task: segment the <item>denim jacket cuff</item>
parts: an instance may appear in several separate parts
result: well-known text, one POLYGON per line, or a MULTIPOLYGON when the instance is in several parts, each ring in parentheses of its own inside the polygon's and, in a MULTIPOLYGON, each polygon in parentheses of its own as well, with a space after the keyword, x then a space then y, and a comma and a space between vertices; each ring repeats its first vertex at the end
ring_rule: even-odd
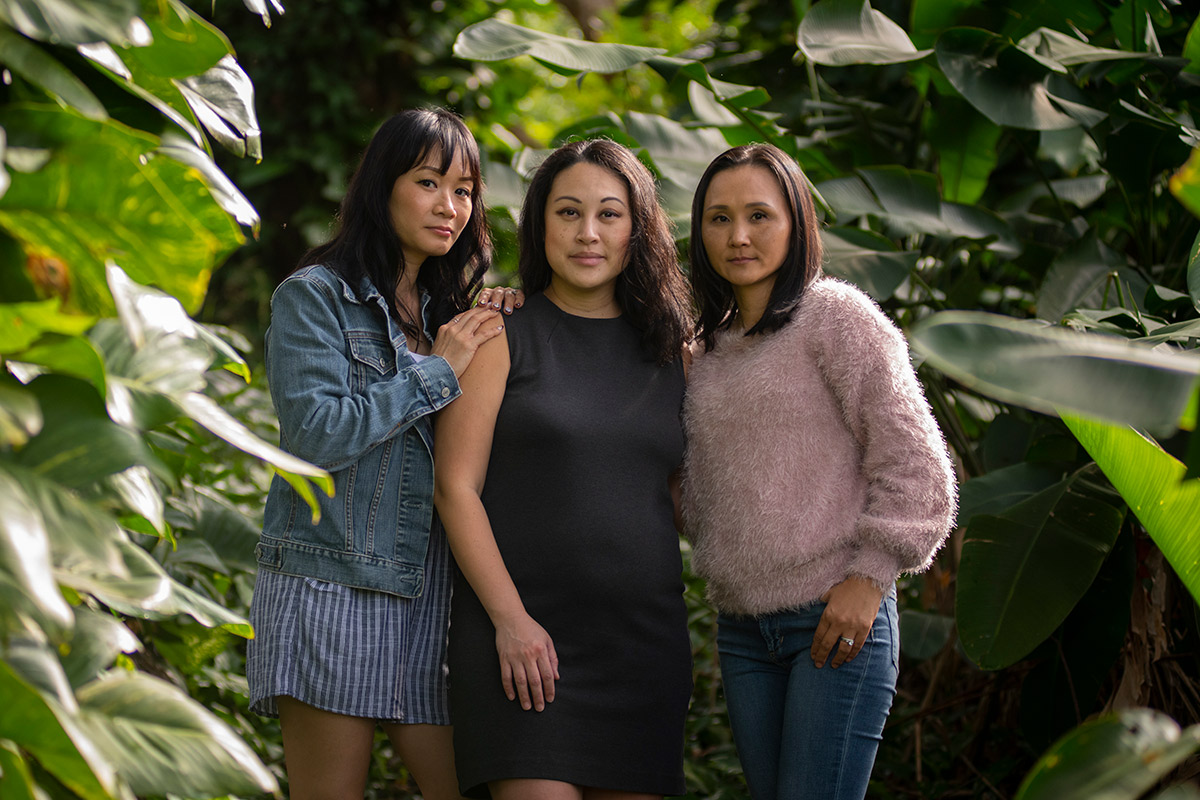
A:
POLYGON ((431 355, 415 365, 413 369, 419 380, 433 410, 437 411, 461 395, 461 388, 453 369, 442 356, 431 355))

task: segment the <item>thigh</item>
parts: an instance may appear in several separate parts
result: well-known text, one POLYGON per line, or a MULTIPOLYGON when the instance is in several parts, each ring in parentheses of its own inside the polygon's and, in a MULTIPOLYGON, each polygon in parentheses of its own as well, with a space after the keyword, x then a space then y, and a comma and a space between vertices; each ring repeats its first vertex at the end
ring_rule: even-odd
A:
POLYGON ((663 795, 649 794, 587 787, 583 789, 582 796, 583 800, 663 800, 663 795))
POLYGON ((784 716, 779 773, 778 796, 803 800, 861 800, 865 795, 882 732, 895 692, 898 656, 898 628, 894 595, 884 599, 868 639, 855 659, 835 669, 828 664, 817 670, 810 656, 813 632, 823 606, 808 610, 817 612, 814 619, 804 618, 790 634, 789 656, 793 661, 784 716))
POLYGON ((771 627, 754 618, 729 618, 722 615, 719 619, 718 644, 723 686, 734 741, 751 796, 756 800, 773 800, 775 796, 783 720, 784 701, 788 690, 788 666, 778 660, 777 637, 771 627))
POLYGON ((376 724, 374 720, 337 714, 316 708, 291 697, 279 696, 277 700, 290 796, 294 800, 361 800, 364 792, 376 724))
POLYGON ((540 779, 508 779, 490 782, 488 786, 493 800, 583 800, 583 790, 579 787, 566 782, 540 779))
POLYGON ((454 762, 452 740, 453 730, 447 725, 385 723, 383 727, 395 751, 418 784, 422 797, 428 800, 460 800, 454 762))

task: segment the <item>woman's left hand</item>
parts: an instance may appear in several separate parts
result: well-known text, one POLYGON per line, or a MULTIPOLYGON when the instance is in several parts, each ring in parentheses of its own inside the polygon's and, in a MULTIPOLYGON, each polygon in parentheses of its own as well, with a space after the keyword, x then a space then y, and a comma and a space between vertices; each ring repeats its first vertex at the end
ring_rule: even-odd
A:
POLYGON ((481 289, 476 302, 480 306, 489 306, 496 310, 502 310, 504 314, 511 315, 515 309, 523 305, 525 298, 524 293, 519 289, 499 287, 481 289))
POLYGON ((831 651, 836 650, 831 665, 835 669, 842 664, 855 658, 865 643, 880 609, 883 593, 875 584, 864 578, 852 576, 834 586, 821 597, 826 606, 815 632, 811 653, 815 666, 820 669, 825 663, 831 651))

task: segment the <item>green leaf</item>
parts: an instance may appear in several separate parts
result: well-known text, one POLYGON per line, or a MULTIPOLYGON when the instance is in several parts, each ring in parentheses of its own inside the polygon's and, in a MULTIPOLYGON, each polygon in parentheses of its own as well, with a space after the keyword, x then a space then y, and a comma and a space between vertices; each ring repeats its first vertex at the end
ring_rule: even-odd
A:
POLYGON ((1059 626, 1090 586, 1117 537, 1125 513, 1110 503, 1110 496, 1076 474, 996 515, 976 514, 967 527, 957 579, 956 616, 960 641, 967 655, 983 669, 1004 669, 1027 655, 1059 626))
POLYGON ((966 526, 975 514, 987 514, 996 515, 1057 483, 1061 478, 1061 473, 1054 468, 1026 461, 1021 462, 969 479, 960 485, 957 527, 966 526))
POLYGON ((12 186, 0 201, 0 224, 30 252, 53 255, 66 265, 73 306, 107 313, 112 307, 103 271, 106 261, 115 256, 136 281, 155 284, 178 298, 188 308, 200 307, 212 267, 243 239, 234 221, 217 205, 199 173, 169 158, 153 155, 157 140, 114 122, 95 123, 54 107, 9 105, 0 116, 12 144, 18 135, 55 147, 53 158, 34 174, 13 174, 12 186))
POLYGON ((906 609, 899 614, 899 623, 901 651, 904 655, 917 661, 925 661, 941 652, 949 640, 954 628, 954 618, 938 614, 906 609))
POLYGON ((703 63, 695 60, 660 55, 646 59, 646 63, 663 77, 669 83, 673 82, 681 76, 713 92, 715 98, 727 109, 748 109, 757 107, 767 102, 771 97, 762 87, 729 83, 712 78, 703 63))
POLYGON ((823 246, 827 259, 823 268, 826 273, 855 283, 880 303, 890 297, 916 266, 919 256, 919 251, 901 251, 889 240, 871 231, 852 227, 830 227, 821 230, 823 246))
POLYGON ((30 364, 34 364, 54 372, 83 379, 95 387, 102 395, 106 390, 106 379, 103 360, 97 350, 84 336, 66 336, 59 334, 47 334, 26 350, 12 355, 10 360, 30 364))
POLYGON ((14 743, 0 739, 0 796, 10 800, 39 800, 40 796, 28 764, 14 743))
POLYGON ((644 148, 663 177, 678 186, 693 192, 702 174, 712 159, 730 147, 720 132, 711 128, 686 128, 681 124, 660 115, 629 112, 625 117, 626 132, 644 148))
POLYGON ((203 73, 176 82, 192 110, 211 135, 227 149, 238 156, 248 156, 260 161, 262 157, 261 132, 254 107, 254 88, 250 79, 232 55, 227 54, 214 66, 203 73))
POLYGON ((910 342, 934 367, 975 390, 1000 400, 1047 413, 1074 412, 1158 431, 1174 431, 1178 426, 1200 372, 1200 359, 1193 355, 1154 350, 1111 337, 1077 333, 1034 322, 979 312, 949 311, 928 316, 909 331, 910 342))
POLYGON ((209 797, 236 794, 279 793, 275 779, 240 736, 209 711, 170 684, 141 673, 112 674, 79 689, 80 723, 94 738, 137 795, 178 795, 186 797, 209 797))
POLYGON ((1149 709, 1126 709, 1082 724, 1062 738, 1045 753, 1026 776, 1013 800, 1132 800, 1140 796, 1200 746, 1200 726, 1193 726, 1181 731, 1178 725, 1163 713, 1149 709))
POLYGON ((488 61, 504 60, 527 55, 576 72, 614 73, 624 71, 666 51, 660 48, 638 47, 620 44, 588 42, 540 32, 493 18, 489 18, 464 28, 456 38, 453 48, 454 55, 467 60, 488 61))
POLYGON ((144 46, 123 48, 121 58, 135 74, 151 74, 166 79, 183 79, 202 73, 216 65, 224 57, 232 53, 233 49, 226 36, 219 30, 178 0, 150 6, 160 13, 150 13, 143 16, 153 40, 144 46))
POLYGON ((260 15, 265 26, 269 28, 271 24, 270 15, 270 8, 274 9, 275 13, 280 15, 284 14, 284 7, 276 0, 269 0, 269 4, 264 0, 244 0, 245 6, 251 11, 260 15))
POLYGON ((1180 54, 1189 61, 1184 71, 1194 74, 1200 72, 1200 17, 1194 21, 1189 29, 1185 42, 1182 54, 1180 54))
POLYGON ((75 625, 69 644, 60 655, 63 670, 71 686, 76 688, 93 680, 112 664, 115 658, 121 653, 133 653, 142 650, 142 645, 126 625, 109 612, 95 611, 81 606, 75 608, 75 625))
POLYGON ((95 317, 60 312, 61 301, 54 299, 26 302, 0 303, 0 354, 11 356, 24 350, 46 333, 59 333, 69 335, 78 335, 89 329, 95 322, 95 317))
POLYGON ((1196 536, 1196 520, 1200 519, 1200 479, 1184 479, 1185 466, 1155 443, 1127 426, 1106 424, 1073 415, 1064 415, 1063 420, 1129 505, 1194 598, 1200 603, 1200 536, 1196 536))
POLYGON ((44 421, 36 399, 32 393, 10 375, 0 373, 0 442, 10 447, 24 445, 30 437, 40 432, 44 421))
POLYGON ((52 56, 30 40, 8 29, 0 27, 0 61, 14 73, 43 89, 61 103, 72 107, 89 119, 104 120, 108 117, 105 107, 82 81, 52 56))
POLYGON ((261 221, 255 208, 218 166, 208 153, 181 137, 166 134, 158 151, 198 171, 204 178, 214 197, 224 210, 235 218, 239 224, 250 228, 257 237, 261 221))
POLYGON ((1097 47, 1089 44, 1077 38, 1049 28, 1040 28, 1019 41, 1017 47, 1050 59, 1055 62, 1067 66, 1122 59, 1146 58, 1149 54, 1097 47))
MULTIPOLYGON (((997 125, 1026 129, 1049 130, 1074 127, 1079 122, 1067 111, 1073 97, 1056 96, 1050 89, 1049 77, 1052 71, 1066 69, 1047 59, 1042 59, 995 34, 979 29, 957 28, 943 32, 935 47, 938 63, 946 77, 967 101, 997 125)), ((1056 87, 1057 91, 1068 94, 1062 87, 1056 87)))
POLYGON ((0 740, 9 739, 30 754, 65 786, 84 800, 107 800, 119 796, 116 772, 85 733, 74 723, 70 711, 49 705, 36 691, 14 673, 8 664, 0 659, 0 695, 6 699, 0 706, 0 740))
POLYGON ((136 16, 139 9, 138 0, 0 0, 0 18, 28 37, 55 44, 73 45, 104 41, 122 44, 147 44, 144 27, 136 16))
POLYGON ((123 502, 124 507, 144 518, 149 522, 158 536, 167 536, 168 529, 165 519, 165 505, 161 489, 152 477, 151 471, 143 466, 133 466, 121 472, 109 476, 105 482, 106 487, 123 502))
MULTIPOLYGON (((1200 218, 1200 148, 1196 148, 1192 152, 1187 161, 1180 169, 1171 176, 1168 183, 1171 193, 1194 215, 1200 218)), ((1189 286, 1192 286, 1193 270, 1197 262, 1198 255, 1198 245, 1194 243, 1190 253, 1189 286)))
POLYGON ((1109 308, 1121 305, 1120 299, 1124 296, 1131 311, 1135 306, 1136 299, 1144 296, 1149 284, 1137 271, 1127 267, 1124 258, 1099 240, 1094 231, 1090 231, 1065 250, 1052 262, 1037 295, 1037 317, 1056 324, 1076 308, 1109 308), (1126 287, 1133 292, 1131 296, 1125 294, 1126 287), (1119 291, 1115 281, 1122 282, 1119 291))
POLYGON ((42 628, 56 638, 61 638, 72 626, 74 619, 70 607, 63 598, 54 577, 49 536, 44 519, 29 496, 14 479, 0 471, 0 593, 11 610, 29 614, 42 628))
POLYGON ((962 101, 955 98, 944 98, 939 106, 937 114, 928 116, 926 126, 930 144, 938 156, 938 174, 941 180, 942 194, 945 199, 970 205, 978 201, 987 187, 989 177, 997 162, 998 156, 997 145, 1002 129, 962 101))
POLYGON ((829 66, 844 66, 852 64, 890 64, 915 60, 926 57, 932 50, 917 50, 903 29, 884 14, 872 8, 867 0, 824 0, 813 7, 802 19, 798 29, 797 45, 803 56, 816 63, 829 66))

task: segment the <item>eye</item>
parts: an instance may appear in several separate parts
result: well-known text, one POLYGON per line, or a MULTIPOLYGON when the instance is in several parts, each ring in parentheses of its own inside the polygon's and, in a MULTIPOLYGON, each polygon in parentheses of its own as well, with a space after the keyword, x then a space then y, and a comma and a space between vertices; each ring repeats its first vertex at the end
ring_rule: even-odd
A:
POLYGON ((469 188, 463 187, 458 188, 455 193, 462 197, 469 198, 472 196, 472 190, 469 188))
POLYGON ((430 188, 436 188, 436 182, 432 179, 426 178, 424 179, 420 179, 417 181, 418 185, 424 186, 430 188))
POLYGON ((723 223, 728 221, 728 217, 726 215, 718 213, 713 215, 710 219, 710 223, 723 223))
POLYGON ((557 213, 561 216, 569 218, 573 218, 577 215, 577 211, 573 208, 567 207, 565 208, 559 209, 557 213))
POLYGON ((753 213, 751 218, 754 220, 763 220, 768 218, 768 216, 765 212, 757 211, 753 213))
POLYGON ((619 219, 621 216, 620 212, 613 210, 603 210, 601 213, 601 217, 609 219, 619 219))

